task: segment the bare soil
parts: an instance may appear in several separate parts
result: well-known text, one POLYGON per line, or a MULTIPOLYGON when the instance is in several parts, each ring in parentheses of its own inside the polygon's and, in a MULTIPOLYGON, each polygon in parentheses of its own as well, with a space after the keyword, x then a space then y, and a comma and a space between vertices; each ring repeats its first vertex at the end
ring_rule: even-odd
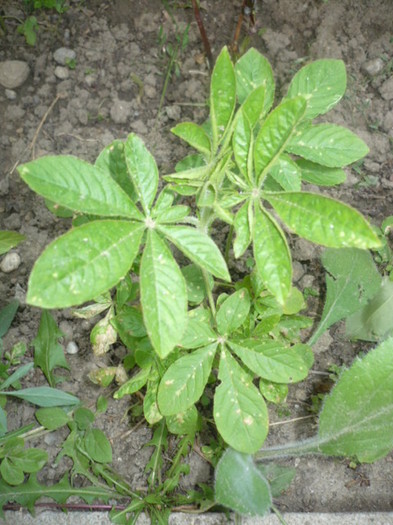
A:
MULTIPOLYGON (((161 114, 157 115, 168 58, 158 40, 160 26, 174 41, 175 27, 159 0, 115 0, 111 2, 70 0, 70 9, 62 15, 48 14, 43 17, 36 46, 30 48, 16 31, 16 19, 6 18, 7 33, 0 36, 0 60, 23 60, 30 66, 30 75, 12 100, 0 86, 0 229, 16 230, 26 235, 26 241, 14 250, 21 256, 21 265, 11 273, 0 273, 0 307, 17 296, 23 303, 4 342, 5 350, 20 340, 30 344, 27 360, 33 358, 31 343, 37 333, 40 311, 23 304, 29 274, 35 260, 47 244, 70 226, 67 221, 53 217, 40 198, 34 195, 20 179, 15 168, 17 164, 47 154, 72 154, 93 162, 103 147, 116 138, 124 139, 131 130, 138 133, 155 156, 161 173, 168 173, 187 151, 169 131, 176 122, 187 120, 202 122, 207 114, 206 102, 209 84, 209 73, 205 61, 201 59, 203 48, 189 2, 169 2, 180 31, 190 22, 189 44, 179 60, 179 76, 172 76, 161 114), (62 46, 76 52, 75 69, 67 69, 67 78, 60 79, 55 73, 54 51, 62 46)), ((326 117, 330 121, 347 126, 367 142, 371 153, 354 169, 349 169, 347 183, 326 193, 354 206, 377 225, 393 211, 393 24, 391 0, 305 0, 301 2, 286 0, 266 0, 258 2, 257 31, 249 33, 250 43, 269 58, 276 76, 278 96, 284 94, 287 83, 301 65, 318 58, 341 58, 348 68, 348 90, 342 102, 326 117)), ((276 504, 284 511, 387 511, 393 509, 393 459, 391 455, 373 465, 364 465, 351 469, 346 459, 300 458, 285 463, 297 467, 296 479, 276 504)), ((152 451, 144 446, 151 436, 151 430, 128 416, 129 399, 111 400, 108 411, 100 417, 99 424, 111 440, 114 451, 114 467, 137 489, 146 486, 145 465, 152 451)), ((72 369, 62 386, 92 406, 101 391, 87 379, 87 374, 98 367, 116 361, 125 351, 117 344, 103 362, 93 356, 89 341, 91 323, 74 319, 68 310, 53 312, 65 335, 64 346, 70 341, 77 342, 79 353, 66 356, 72 369)), ((231 43, 241 5, 241 0, 201 0, 202 16, 216 57, 222 46, 231 43)), ((357 354, 369 347, 345 341, 340 325, 331 329, 316 346, 315 371, 326 371, 331 363, 349 365, 357 354)), ((323 282, 318 261, 319 249, 304 242, 291 239, 298 286, 319 288, 323 282)), ((291 387, 285 418, 272 409, 271 423, 308 415, 311 396, 315 391, 318 376, 311 374, 309 381, 291 387)), ((315 431, 315 418, 271 426, 268 444, 276 444, 307 437, 315 431)), ((40 477, 49 483, 59 478, 67 465, 53 463, 65 431, 61 430, 47 436, 38 446, 47 448, 52 458, 40 477)), ((191 473, 181 481, 182 488, 189 488, 200 482, 212 482, 212 469, 195 452, 190 455, 191 473)), ((8 413, 13 428, 32 421, 34 409, 26 404, 13 404, 8 413)), ((2 0, 0 14, 23 18, 19 0, 2 0)), ((44 377, 36 370, 27 377, 26 385, 44 384, 44 377)), ((309 303, 311 313, 320 311, 321 303, 315 299, 309 303)))

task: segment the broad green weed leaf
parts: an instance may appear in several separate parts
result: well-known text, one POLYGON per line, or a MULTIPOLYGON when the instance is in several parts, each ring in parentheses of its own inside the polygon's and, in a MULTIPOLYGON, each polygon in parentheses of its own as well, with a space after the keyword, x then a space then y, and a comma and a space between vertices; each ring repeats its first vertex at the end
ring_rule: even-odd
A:
POLYGON ((16 246, 26 238, 25 236, 17 232, 11 231, 0 231, 0 255, 1 255, 7 252, 12 248, 16 246))
POLYGON ((35 416, 39 423, 47 429, 52 431, 65 425, 69 422, 70 416, 61 408, 54 407, 52 408, 42 408, 35 411, 35 416))
POLYGON ((243 112, 239 110, 234 129, 232 143, 233 150, 236 162, 242 174, 247 181, 250 171, 252 171, 252 163, 251 166, 251 170, 249 170, 249 157, 251 157, 251 163, 252 161, 252 153, 250 152, 250 148, 252 141, 252 133, 251 126, 247 118, 243 112))
POLYGON ((63 337, 63 333, 59 329, 55 321, 48 311, 43 311, 41 315, 40 323, 37 335, 33 341, 34 351, 34 364, 42 370, 50 386, 55 386, 62 378, 56 377, 54 373, 55 368, 61 368, 71 370, 65 358, 63 349, 58 340, 63 337))
POLYGON ((258 466, 254 462, 252 456, 240 453, 230 448, 228 448, 221 458, 216 468, 215 477, 215 501, 219 504, 224 506, 242 515, 255 516, 263 516, 269 513, 272 505, 272 497, 270 487, 268 482, 258 466))
POLYGON ((325 454, 337 456, 356 456, 360 462, 370 463, 383 457, 393 449, 393 359, 393 340, 391 337, 361 359, 357 359, 351 367, 343 372, 330 395, 325 398, 325 402, 319 418, 318 436, 320 443, 319 448, 325 454))
POLYGON ((18 170, 22 178, 33 191, 55 203, 77 212, 108 217, 116 216, 139 219, 141 214, 134 204, 121 188, 108 173, 82 160, 72 156, 46 156, 20 166, 18 170))
POLYGON ((101 429, 94 428, 87 431, 84 440, 84 446, 87 453, 93 461, 100 463, 112 463, 112 449, 110 443, 105 435, 101 429))
POLYGON ((146 245, 143 253, 140 270, 140 279, 141 299, 144 321, 149 337, 156 352, 162 358, 166 357, 180 341, 186 327, 187 319, 187 294, 185 280, 167 245, 154 230, 149 230, 146 245))
POLYGON ((265 96, 265 89, 264 85, 260 85, 250 93, 242 105, 240 109, 248 120, 253 129, 262 116, 264 108, 265 96))
POLYGON ((261 447, 267 435, 268 429, 268 415, 266 405, 261 395, 252 382, 252 378, 240 366, 227 350, 222 349, 218 377, 221 383, 216 389, 214 397, 214 418, 218 432, 229 445, 236 450, 246 453, 254 453, 261 447))
POLYGON ((292 287, 289 293, 283 306, 283 311, 284 315, 292 315, 296 314, 302 310, 307 306, 303 295, 300 290, 295 287, 292 287))
POLYGON ((158 171, 156 163, 153 157, 147 149, 142 140, 136 135, 131 133, 126 140, 124 152, 128 171, 131 178, 137 194, 145 213, 149 214, 151 208, 158 188, 158 171))
POLYGON ((232 117, 235 108, 236 100, 236 82, 234 68, 227 48, 224 47, 217 59, 211 78, 210 97, 210 118, 213 140, 213 151, 214 153, 232 117))
POLYGON ((344 62, 340 60, 326 59, 317 60, 305 66, 296 73, 291 82, 288 91, 287 97, 292 98, 299 95, 304 97, 307 102, 307 108, 304 117, 308 119, 312 119, 319 115, 324 114, 337 104, 344 94, 346 89, 346 71, 344 62))
POLYGON ((262 181, 277 160, 279 156, 285 149, 295 131, 297 125, 303 117, 306 109, 306 101, 301 97, 297 97, 283 102, 272 111, 263 123, 255 140, 254 151, 254 157, 255 175, 258 182, 262 181))
POLYGON ((171 207, 174 201, 175 195, 173 191, 168 190, 167 186, 166 185, 162 191, 159 194, 154 205, 152 212, 152 217, 154 218, 171 207))
POLYGON ((22 484, 24 480, 24 473, 22 468, 17 466, 12 462, 12 458, 5 457, 2 461, 0 465, 0 474, 3 479, 7 483, 12 486, 22 484))
POLYGON ((91 426, 94 421, 95 417, 93 412, 85 407, 79 407, 74 411, 73 416, 73 418, 79 430, 85 430, 91 427, 91 426))
POLYGON ((271 215, 266 210, 262 210, 256 205, 255 216, 253 246, 254 256, 258 273, 269 291, 274 295, 280 304, 284 304, 291 288, 292 271, 291 256, 284 234, 281 229, 271 215))
POLYGON ((357 311, 363 306, 377 293, 381 283, 380 275, 369 252, 352 248, 353 249, 326 249, 322 256, 322 262, 326 270, 326 298, 320 322, 317 329, 311 339, 310 344, 314 344, 324 331, 338 321, 347 317, 357 311))
POLYGON ((157 399, 160 411, 164 416, 168 416, 185 412, 200 399, 202 395, 210 374, 218 343, 216 342, 182 357, 173 363, 164 374, 159 386, 157 399))
POLYGON ((70 406, 79 404, 79 399, 72 395, 54 388, 42 386, 43 387, 38 387, 28 388, 16 391, 6 391, 7 396, 10 396, 19 398, 41 407, 70 406))
POLYGON ((124 383, 115 393, 113 397, 116 399, 120 399, 126 395, 131 395, 143 388, 147 382, 150 376, 151 366, 142 369, 129 380, 124 383))
POLYGON ((346 173, 341 168, 329 168, 304 159, 299 158, 295 161, 301 171, 301 178, 308 183, 323 186, 334 186, 343 183, 346 179, 346 173))
POLYGON ((95 166, 104 171, 114 179, 117 183, 126 193, 130 197, 132 201, 136 202, 138 197, 128 171, 124 151, 125 146, 123 141, 119 140, 116 140, 102 150, 95 162, 95 166))
POLYGON ((216 245, 204 232, 188 226, 163 226, 161 225, 157 228, 180 250, 193 262, 217 277, 230 282, 230 276, 224 259, 220 251, 216 245))
POLYGON ((295 162, 286 155, 281 155, 277 161, 269 172, 269 174, 280 186, 284 191, 301 191, 301 184, 302 174, 299 168, 295 162))
POLYGON ((112 325, 125 345, 131 349, 133 346, 136 338, 140 338, 146 336, 146 330, 143 321, 142 313, 140 309, 132 306, 124 305, 122 308, 117 310, 118 312, 116 316, 110 320, 112 325))
POLYGON ((328 197, 317 194, 304 192, 284 192, 282 193, 265 193, 264 196, 273 207, 283 222, 288 226, 298 235, 310 241, 327 247, 338 248, 350 247, 362 249, 377 248, 382 244, 371 227, 362 215, 352 207, 328 197))
POLYGON ((10 301, 7 305, 0 310, 0 338, 4 336, 7 332, 15 316, 19 306, 19 301, 15 299, 10 301))
POLYGON ((308 371, 313 361, 313 355, 311 349, 305 345, 298 345, 288 348, 279 343, 273 342, 260 343, 253 340, 247 340, 236 342, 228 342, 229 346, 249 369, 253 371, 256 375, 270 381, 278 383, 292 383, 300 381, 307 377, 308 371))
POLYGON ((287 145, 286 150, 302 157, 310 161, 324 165, 333 168, 339 168, 350 164, 364 157, 369 151, 367 145, 357 136, 349 130, 340 126, 325 123, 306 127, 294 134, 287 145))
POLYGON ((166 417, 166 422, 169 432, 173 434, 180 435, 188 435, 193 436, 198 430, 199 424, 198 419, 198 412, 195 406, 191 406, 186 412, 182 413, 175 414, 175 415, 166 417))
POLYGON ((199 308, 189 311, 188 316, 187 328, 178 346, 188 349, 193 349, 210 344, 215 341, 217 337, 211 326, 209 315, 208 311, 201 308, 199 308))
POLYGON ((200 126, 194 123, 190 122, 185 122, 178 125, 171 129, 171 132, 185 141, 204 155, 209 158, 211 154, 211 146, 210 139, 205 130, 200 126))
MULTIPOLYGON (((352 339, 358 339, 370 341, 379 341, 393 334, 393 284, 388 278, 384 278, 379 288, 368 304, 364 305, 360 310, 355 313, 346 320, 346 336, 352 339)), ((364 268, 365 276, 367 276, 366 270, 364 268)))
POLYGON ((242 325, 248 316, 251 304, 249 294, 247 288, 242 288, 229 296, 222 302, 217 313, 216 318, 218 332, 222 335, 227 335, 233 332, 242 325))
POLYGON ((252 241, 251 236, 249 220, 249 202, 247 201, 237 212, 234 221, 235 239, 233 244, 234 254, 236 258, 238 258, 243 255, 246 250, 252 241))
POLYGON ((7 388, 15 383, 28 374, 34 366, 34 364, 32 363, 27 363, 25 364, 20 366, 10 375, 5 380, 0 383, 0 389, 3 390, 7 389, 7 388))
POLYGON ((27 303, 43 308, 64 308, 77 305, 92 299, 116 285, 119 280, 128 272, 138 252, 144 229, 144 225, 127 221, 113 220, 103 220, 90 222, 71 230, 51 243, 44 251, 36 262, 30 275, 27 303))
POLYGON ((260 86, 263 86, 265 90, 264 111, 265 115, 270 109, 274 100, 275 85, 271 66, 267 59, 255 49, 251 48, 237 61, 235 66, 236 80, 236 90, 239 103, 242 104, 253 91, 260 86))

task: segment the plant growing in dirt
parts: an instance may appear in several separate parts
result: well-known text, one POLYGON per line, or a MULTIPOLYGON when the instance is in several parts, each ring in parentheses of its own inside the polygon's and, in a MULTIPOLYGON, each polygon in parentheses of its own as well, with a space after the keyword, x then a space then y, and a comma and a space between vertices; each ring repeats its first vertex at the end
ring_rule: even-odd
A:
MULTIPOLYGON (((238 455, 258 453, 267 436, 269 422, 266 402, 285 399, 287 385, 304 379, 313 363, 312 347, 301 342, 299 330, 310 325, 310 320, 297 314, 305 307, 302 293, 292 286, 292 262, 285 229, 311 241, 334 249, 353 248, 364 250, 381 247, 381 241, 363 216, 348 205, 328 197, 302 190, 302 182, 325 186, 339 184, 346 178, 342 168, 363 157, 369 151, 362 140, 345 128, 327 123, 313 124, 315 118, 328 112, 343 96, 347 82, 344 64, 337 60, 319 60, 304 67, 294 77, 283 100, 273 110, 274 80, 269 62, 252 48, 234 66, 225 47, 218 58, 211 79, 209 119, 201 126, 191 122, 179 124, 172 131, 199 152, 182 160, 160 186, 157 165, 141 139, 132 133, 125 142, 115 141, 101 152, 94 165, 71 156, 44 157, 19 167, 20 175, 30 188, 45 198, 51 210, 60 216, 73 215, 73 229, 50 244, 37 261, 30 276, 27 303, 43 308, 63 308, 95 302, 76 311, 79 316, 90 316, 106 311, 106 315, 95 327, 91 336, 96 353, 106 352, 119 336, 129 351, 122 367, 133 375, 114 393, 117 398, 143 390, 143 412, 148 423, 157 425, 155 444, 159 452, 164 448, 166 431, 187 436, 180 457, 201 425, 200 405, 210 410, 219 435, 238 455), (250 247, 255 263, 250 274, 233 283, 228 268, 232 248, 235 258, 246 257, 250 247), (211 237, 218 223, 229 228, 226 246, 221 251, 211 237), (173 255, 171 245, 182 253, 191 263, 181 267, 173 255), (193 209, 181 203, 182 195, 193 199, 193 209)), ((111 368, 93 378, 107 385, 119 370, 111 368)), ((324 435, 317 445, 324 453, 348 452, 328 446, 324 435)), ((329 403, 335 407, 348 401, 346 392, 329 403)), ((153 475, 160 462, 157 458, 151 465, 153 475)), ((228 504, 220 495, 216 501, 228 504)))

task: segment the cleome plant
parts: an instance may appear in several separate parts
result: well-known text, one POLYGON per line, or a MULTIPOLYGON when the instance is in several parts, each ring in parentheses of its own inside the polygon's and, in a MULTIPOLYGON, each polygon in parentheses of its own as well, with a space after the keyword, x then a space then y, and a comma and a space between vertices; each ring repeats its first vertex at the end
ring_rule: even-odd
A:
MULTIPOLYGON (((225 47, 216 61, 211 80, 209 117, 203 125, 187 122, 176 125, 172 131, 197 151, 179 162, 174 172, 159 179, 156 162, 138 135, 130 134, 125 141, 116 140, 103 150, 93 165, 72 156, 47 156, 19 166, 19 174, 32 190, 45 198, 49 209, 58 216, 74 218, 71 230, 53 241, 36 261, 29 280, 27 303, 45 309, 76 307, 76 316, 89 317, 106 312, 90 334, 95 353, 105 353, 118 337, 129 351, 121 365, 93 373, 91 379, 105 386, 115 378, 121 383, 114 395, 116 399, 142 391, 144 418, 162 435, 169 433, 191 437, 205 425, 214 425, 222 442, 230 446, 218 464, 216 478, 216 501, 239 512, 263 514, 270 510, 278 485, 258 462, 277 453, 261 450, 269 429, 267 402, 285 401, 289 384, 304 380, 313 364, 312 346, 302 342, 301 329, 310 327, 313 321, 299 313, 306 307, 302 293, 292 285, 292 260, 287 238, 291 233, 332 249, 376 250, 382 243, 366 219, 352 207, 324 195, 303 190, 302 184, 332 186, 345 181, 344 167, 362 158, 369 151, 365 143, 348 129, 333 124, 312 122, 337 104, 346 90, 346 70, 341 60, 319 60, 306 65, 294 76, 282 101, 273 109, 275 86, 270 64, 256 49, 250 49, 234 66, 225 47), (245 258, 249 272, 234 280, 229 269, 233 259, 245 258), (219 230, 229 232, 222 246, 215 243, 212 236, 219 230), (175 257, 173 247, 189 261, 175 257), (239 468, 244 483, 239 483, 239 468)), ((322 410, 318 440, 289 447, 287 454, 304 452, 355 455, 366 462, 379 458, 393 447, 391 433, 382 424, 392 392, 356 409, 359 397, 345 387, 345 377, 349 383, 381 365, 388 371, 388 341, 343 375, 322 410), (363 440, 351 440, 361 448, 345 446, 349 434, 362 431, 363 407, 378 414, 370 418, 381 431, 367 436, 381 444, 365 452, 363 440)))

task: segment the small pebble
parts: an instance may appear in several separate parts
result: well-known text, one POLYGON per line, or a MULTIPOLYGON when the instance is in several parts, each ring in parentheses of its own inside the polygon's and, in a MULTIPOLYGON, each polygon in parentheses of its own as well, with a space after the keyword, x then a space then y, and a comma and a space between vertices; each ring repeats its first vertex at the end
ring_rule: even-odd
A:
POLYGON ((166 113, 169 119, 176 121, 180 120, 181 116, 181 110, 179 106, 177 105, 173 105, 175 106, 170 106, 166 107, 166 113))
POLYGON ((10 60, 8 61, 0 62, 0 84, 4 87, 11 90, 20 86, 25 82, 29 74, 30 70, 28 64, 25 62, 17 60, 10 60))
POLYGON ((65 47, 61 47, 56 50, 53 55, 54 60, 59 64, 63 66, 64 66, 70 61, 75 60, 76 56, 76 54, 74 50, 65 47))
POLYGON ((363 71, 367 74, 371 76, 375 76, 379 74, 382 70, 384 67, 384 63, 381 58, 377 58, 366 61, 361 67, 363 71))
POLYGON ((21 263, 21 259, 18 253, 16 252, 8 252, 4 257, 0 265, 0 270, 5 273, 10 273, 15 270, 19 267, 21 263))
POLYGON ((79 348, 77 344, 73 341, 71 341, 67 344, 66 349, 66 353, 72 355, 76 354, 79 352, 79 348))
POLYGON ((5 95, 8 100, 15 100, 17 96, 16 92, 13 90, 9 89, 5 89, 5 95))
POLYGON ((59 79, 62 80, 68 79, 69 77, 69 71, 66 67, 58 66, 57 66, 54 71, 55 76, 59 79))

